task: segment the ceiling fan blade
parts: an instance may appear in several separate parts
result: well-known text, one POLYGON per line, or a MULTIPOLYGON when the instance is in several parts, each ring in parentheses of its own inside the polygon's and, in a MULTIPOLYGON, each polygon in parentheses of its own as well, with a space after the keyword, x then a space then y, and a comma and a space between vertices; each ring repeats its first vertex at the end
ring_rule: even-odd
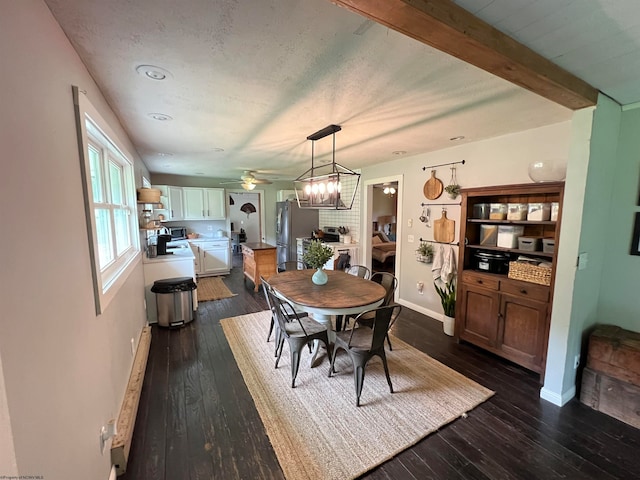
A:
POLYGON ((251 182, 251 183, 260 184, 271 184, 273 183, 269 180, 265 179, 254 178, 251 182))

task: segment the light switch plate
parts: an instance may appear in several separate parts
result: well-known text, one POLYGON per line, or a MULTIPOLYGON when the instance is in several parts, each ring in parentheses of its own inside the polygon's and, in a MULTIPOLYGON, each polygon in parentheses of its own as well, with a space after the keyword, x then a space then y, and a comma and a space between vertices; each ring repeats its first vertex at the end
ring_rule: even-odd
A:
POLYGON ((578 270, 584 270, 587 268, 588 260, 588 254, 587 252, 583 252, 579 254, 578 259, 578 270))

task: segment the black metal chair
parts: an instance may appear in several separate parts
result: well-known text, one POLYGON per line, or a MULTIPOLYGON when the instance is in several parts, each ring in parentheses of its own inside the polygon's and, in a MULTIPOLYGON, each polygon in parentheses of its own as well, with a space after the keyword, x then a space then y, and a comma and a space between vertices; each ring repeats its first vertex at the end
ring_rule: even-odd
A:
POLYGON ((365 266, 361 265, 353 265, 344 270, 347 273, 368 280, 369 280, 371 276, 371 272, 369 268, 365 266))
POLYGON ((274 305, 279 329, 279 334, 278 343, 276 349, 276 357, 275 368, 277 368, 282 352, 285 340, 287 340, 290 352, 292 380, 291 387, 295 389, 295 382, 299 368, 301 353, 305 345, 309 345, 315 340, 323 341, 330 357, 332 351, 332 347, 328 339, 328 332, 326 327, 309 317, 300 317, 289 302, 280 299, 273 294, 271 300, 274 305))
MULTIPOLYGON (((345 269, 344 272, 364 279, 369 281, 371 274, 371 272, 368 267, 360 265, 354 265, 345 269)), ((344 316, 339 314, 336 318, 336 331, 339 331, 343 329, 344 316)), ((347 322, 345 322, 344 326, 346 329, 347 322)))
POLYGON ((278 272, 293 270, 302 270, 307 269, 307 267, 305 263, 298 261, 285 261, 287 262, 282 262, 277 265, 278 272))
MULTIPOLYGON (((397 278, 393 274, 386 272, 376 272, 371 276, 371 280, 382 285, 385 288, 386 292, 384 299, 380 306, 389 306, 393 301, 395 292, 397 288, 398 282, 397 278)), ((360 315, 358 322, 361 325, 366 326, 371 328, 373 321, 371 315, 360 315)), ((387 336, 387 342, 391 351, 392 347, 388 334, 387 336)), ((351 316, 346 318, 346 323, 348 324, 350 318, 354 318, 351 316)))
MULTIPOLYGON (((269 330, 267 340, 269 342, 272 333, 275 328, 276 354, 277 356, 277 348, 279 341, 279 333, 280 331, 277 322, 276 316, 275 305, 273 301, 272 302, 273 292, 271 286, 265 278, 261 276, 261 283, 263 286, 263 290, 267 304, 271 313, 271 317, 269 330)), ((303 317, 308 316, 307 312, 297 312, 299 317, 303 317)))
POLYGON ((346 351, 351 359, 353 366, 356 395, 356 406, 360 407, 360 399, 364 381, 366 366, 372 357, 377 356, 381 358, 390 392, 393 393, 393 388, 389 373, 384 346, 384 342, 390 328, 396 320, 402 308, 399 304, 389 305, 364 312, 357 316, 354 326, 351 330, 336 333, 336 338, 331 359, 329 377, 335 372, 335 360, 338 350, 342 349, 346 351), (372 318, 372 328, 364 328, 357 326, 359 319, 365 315, 372 318))

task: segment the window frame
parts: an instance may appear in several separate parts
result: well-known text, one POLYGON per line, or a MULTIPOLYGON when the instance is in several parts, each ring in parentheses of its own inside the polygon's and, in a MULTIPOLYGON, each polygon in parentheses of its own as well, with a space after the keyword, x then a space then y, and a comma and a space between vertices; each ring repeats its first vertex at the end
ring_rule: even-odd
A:
POLYGON ((76 119, 87 229, 91 261, 96 313, 101 315, 142 259, 138 228, 134 157, 123 147, 116 134, 78 87, 73 87, 74 102, 76 109, 76 119), (109 246, 113 256, 102 267, 100 263, 100 248, 96 215, 97 210, 107 210, 109 222, 109 246), (115 211, 126 211, 129 239, 125 248, 118 255, 118 238, 115 211), (97 183, 101 190, 99 198, 95 202, 94 197, 89 151, 90 147, 99 151, 100 177, 97 183), (110 176, 111 164, 116 165, 120 173, 119 185, 122 190, 122 203, 112 204, 112 185, 110 176), (87 127, 87 122, 91 122, 91 127, 87 127))

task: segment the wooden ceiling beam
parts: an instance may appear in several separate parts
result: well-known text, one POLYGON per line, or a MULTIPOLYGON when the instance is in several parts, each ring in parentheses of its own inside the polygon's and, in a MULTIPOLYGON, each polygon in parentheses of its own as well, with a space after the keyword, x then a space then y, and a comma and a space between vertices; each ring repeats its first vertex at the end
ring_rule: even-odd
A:
POLYGON ((579 78, 506 35, 449 0, 329 0, 333 3, 370 19, 504 79, 573 110, 595 105, 597 101, 598 90, 579 78))

